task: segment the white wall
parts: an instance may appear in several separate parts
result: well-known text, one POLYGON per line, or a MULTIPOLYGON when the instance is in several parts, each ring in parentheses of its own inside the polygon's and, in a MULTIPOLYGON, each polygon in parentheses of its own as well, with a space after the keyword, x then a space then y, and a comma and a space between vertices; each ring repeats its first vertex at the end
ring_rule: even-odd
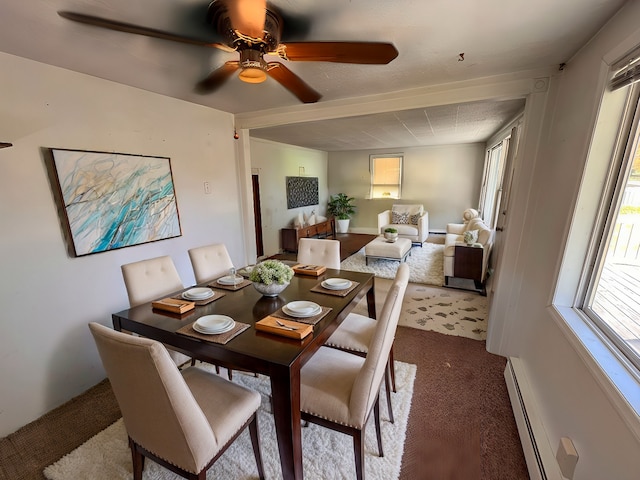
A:
POLYGON ((3 226, 0 238, 0 320, 2 333, 0 337, 0 436, 4 436, 104 379, 104 372, 87 327, 89 320, 111 325, 111 313, 127 308, 128 302, 120 270, 121 264, 161 255, 172 255, 185 286, 195 282, 186 249, 214 242, 225 242, 236 265, 244 263, 244 254, 233 138, 233 117, 229 114, 8 55, 0 53, 0 91, 4 93, 0 105, 0 141, 11 142, 13 147, 0 150, 0 220, 3 226), (107 151, 170 157, 183 235, 178 238, 77 258, 68 257, 41 150, 46 147, 107 151), (212 194, 204 195, 203 181, 211 182, 212 194))
POLYGON ((485 155, 485 144, 462 144, 455 145, 338 152, 329 152, 329 182, 331 195, 341 192, 356 198, 357 212, 350 223, 350 230, 375 233, 377 226, 377 214, 391 207, 392 203, 420 203, 429 213, 429 231, 445 231, 447 223, 462 221, 462 212, 469 207, 477 208, 480 191, 485 155), (368 200, 370 187, 369 154, 404 154, 403 169, 402 199, 398 202, 393 200, 379 199, 368 200))
MULTIPOLYGON (((560 314, 551 305, 564 249, 569 248, 573 261, 565 263, 564 268, 573 283, 580 274, 581 262, 574 259, 586 256, 586 241, 591 232, 586 221, 581 231, 572 233, 583 240, 577 243, 566 244, 589 150, 589 146, 607 76, 606 56, 620 56, 640 41, 640 2, 631 2, 574 58, 568 62, 560 78, 552 79, 546 99, 530 98, 527 104, 528 137, 524 139, 518 188, 513 204, 519 206, 520 219, 507 225, 504 255, 491 313, 488 349, 496 353, 520 357, 526 373, 526 381, 531 385, 550 447, 555 452, 561 436, 573 439, 579 455, 574 480, 637 479, 640 468, 640 418, 615 390, 613 383, 592 360, 593 351, 603 350, 593 335, 589 343, 590 353, 583 344, 588 334, 584 328, 579 337, 560 314), (541 119, 543 128, 539 131, 536 126, 541 119), (530 168, 530 175, 522 174, 530 168)), ((617 382, 624 382, 624 369, 611 367, 617 382)), ((580 209, 578 215, 591 217, 595 212, 580 209)), ((614 364, 612 356, 608 355, 609 366, 614 364)), ((640 391, 636 378, 634 392, 640 391)), ((568 307, 562 314, 570 315, 568 307)))
POLYGON ((251 166, 253 174, 258 174, 260 185, 262 225, 264 252, 267 256, 281 252, 280 229, 291 225, 293 219, 301 212, 308 215, 315 210, 316 214, 326 216, 326 207, 328 199, 327 174, 327 153, 320 151, 258 139, 251 139, 251 166), (313 177, 318 177, 319 197, 319 205, 288 209, 286 194, 286 176, 300 176, 301 168, 305 168, 302 176, 313 177))

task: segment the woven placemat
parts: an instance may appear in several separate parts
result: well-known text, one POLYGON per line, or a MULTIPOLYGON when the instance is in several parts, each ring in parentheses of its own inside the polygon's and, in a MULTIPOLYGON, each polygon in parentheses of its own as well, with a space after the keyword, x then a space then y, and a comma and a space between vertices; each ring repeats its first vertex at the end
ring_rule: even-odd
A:
POLYGON ((211 288, 226 289, 225 290, 235 291, 243 288, 247 286, 252 284, 252 282, 248 280, 244 279, 242 282, 238 283, 234 286, 235 285, 227 285, 221 284, 216 281, 213 282, 208 285, 207 286, 211 288))
POLYGON ((271 314, 270 316, 284 319, 297 322, 313 325, 317 324, 320 320, 326 316, 333 308, 327 307, 321 307, 322 311, 318 314, 310 317, 302 318, 292 316, 287 314, 282 311, 282 308, 271 314))
POLYGON ((322 286, 322 282, 320 282, 313 287, 310 291, 320 293, 338 296, 343 297, 347 296, 349 293, 359 285, 359 282, 351 281, 352 285, 348 288, 343 290, 336 290, 328 289, 322 286))
MULTIPOLYGON (((215 292, 214 290, 214 294, 213 296, 206 299, 200 300, 187 300, 194 302, 196 306, 201 306, 206 305, 223 297, 223 296, 227 294, 223 292, 215 292)), ((171 297, 176 299, 185 300, 182 296, 181 294, 173 297, 171 297)))
POLYGON ((193 323, 187 325, 177 330, 176 333, 177 333, 196 338, 210 342, 220 344, 225 344, 238 335, 251 326, 251 325, 239 322, 235 322, 235 325, 233 329, 227 332, 219 334, 201 334, 193 329, 193 323))

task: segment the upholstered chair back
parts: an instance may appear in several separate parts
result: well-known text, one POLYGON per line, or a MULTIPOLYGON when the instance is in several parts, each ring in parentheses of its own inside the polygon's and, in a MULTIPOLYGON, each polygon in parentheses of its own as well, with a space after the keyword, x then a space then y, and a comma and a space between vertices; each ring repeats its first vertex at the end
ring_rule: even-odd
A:
POLYGON ((337 240, 309 238, 300 238, 298 248, 297 262, 301 264, 310 264, 327 266, 327 268, 340 269, 340 242, 337 240))
POLYGON ((387 361, 394 340, 403 300, 409 278, 409 266, 405 263, 401 263, 396 274, 394 281, 386 297, 373 337, 369 346, 367 357, 353 387, 349 407, 352 425, 362 425, 366 420, 366 416, 371 409, 376 399, 385 371, 387 361))
POLYGON ((187 471, 200 472, 211 459, 212 449, 218 449, 216 438, 208 421, 182 376, 163 345, 157 341, 118 332, 96 323, 90 323, 89 326, 120 408, 128 435, 137 443, 152 453, 187 471))
POLYGON ((234 265, 224 244, 214 244, 200 247, 188 250, 195 277, 197 283, 203 283, 229 273, 229 271, 234 265))
POLYGON ((170 256, 163 256, 150 259, 122 265, 121 268, 131 307, 155 300, 164 295, 183 289, 184 287, 176 268, 170 256))

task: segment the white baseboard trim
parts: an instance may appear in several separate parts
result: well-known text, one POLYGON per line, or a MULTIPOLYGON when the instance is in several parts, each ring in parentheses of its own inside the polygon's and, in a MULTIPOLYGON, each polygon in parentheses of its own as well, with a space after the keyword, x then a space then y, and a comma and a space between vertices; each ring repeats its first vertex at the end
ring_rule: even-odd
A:
POLYGON ((526 462, 531 480, 564 480, 555 457, 554 450, 551 446, 541 421, 532 391, 527 381, 525 372, 520 359, 511 356, 507 362, 504 374, 526 462))

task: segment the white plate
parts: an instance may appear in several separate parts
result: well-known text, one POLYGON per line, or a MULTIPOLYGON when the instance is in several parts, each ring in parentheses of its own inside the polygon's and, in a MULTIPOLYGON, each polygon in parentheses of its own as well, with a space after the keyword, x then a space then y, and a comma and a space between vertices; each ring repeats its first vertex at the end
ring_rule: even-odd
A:
POLYGON ((182 297, 187 299, 194 300, 201 300, 209 298, 213 296, 214 292, 209 288, 203 288, 197 287, 188 290, 182 293, 182 297))
POLYGON ((223 329, 215 331, 207 331, 203 330, 195 324, 193 325, 193 329, 199 333, 203 334, 208 335, 220 334, 225 333, 233 329, 235 325, 235 322, 223 329))
POLYGON ((243 283, 244 279, 242 276, 235 275, 235 283, 234 281, 234 277, 230 275, 221 278, 217 280, 217 284, 218 283, 222 285, 231 285, 243 283))
POLYGON ((292 301, 294 302, 289 302, 286 306, 289 311, 298 314, 308 314, 311 312, 315 311, 320 308, 318 304, 308 301, 292 301))
POLYGON ((322 312, 322 308, 320 306, 315 310, 305 313, 302 314, 294 312, 288 309, 286 305, 282 307, 283 312, 290 316, 298 318, 305 318, 313 316, 318 314, 322 312))
POLYGON ((224 315, 208 315, 199 318, 193 325, 193 328, 200 333, 209 334, 217 334, 226 332, 232 329, 236 325, 233 319, 224 315))
POLYGON ((323 281, 321 285, 325 288, 333 290, 341 290, 348 289, 352 285, 351 281, 346 279, 336 278, 330 278, 323 281))

